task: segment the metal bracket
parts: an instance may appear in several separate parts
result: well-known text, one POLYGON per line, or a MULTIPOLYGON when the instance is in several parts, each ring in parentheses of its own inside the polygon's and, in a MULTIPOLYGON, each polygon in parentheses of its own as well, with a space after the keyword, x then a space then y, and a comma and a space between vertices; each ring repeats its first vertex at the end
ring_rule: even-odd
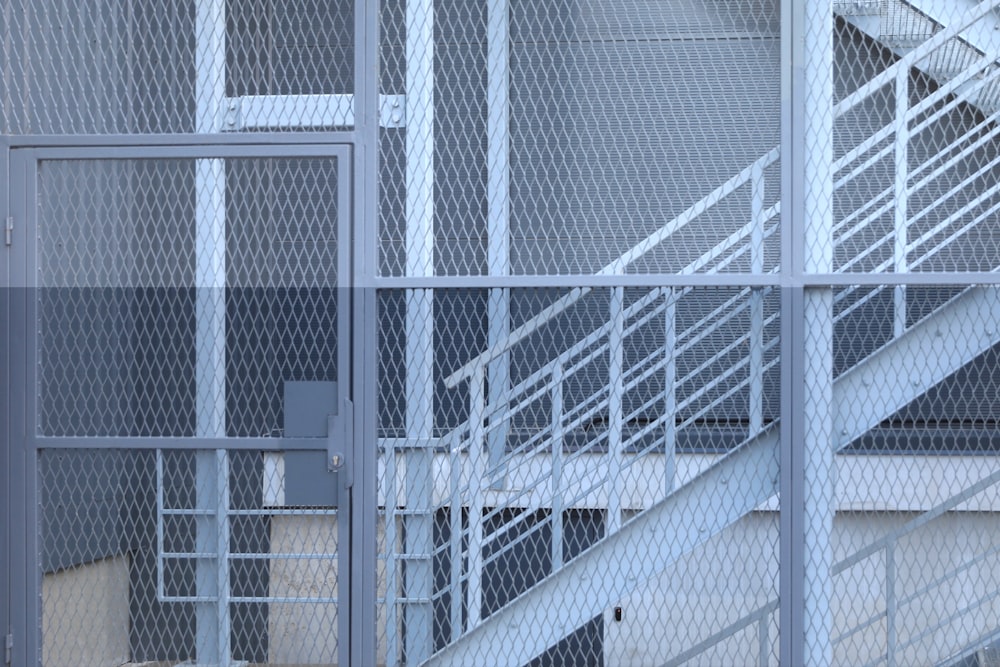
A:
POLYGON ((5 237, 5 246, 12 246, 14 223, 14 217, 7 217, 6 219, 4 231, 5 237))
POLYGON ((354 414, 352 401, 348 398, 342 398, 337 414, 328 416, 328 428, 327 451, 328 471, 340 473, 345 488, 351 488, 353 483, 354 414))
POLYGON ((228 98, 224 101, 223 116, 223 131, 233 131, 241 128, 242 120, 242 100, 236 96, 232 98, 228 98))
POLYGON ((405 95, 379 95, 379 123, 382 128, 400 128, 405 127, 406 123, 405 102, 405 95))
POLYGON ((13 654, 14 640, 13 634, 7 634, 5 638, 5 661, 8 665, 12 663, 13 654))

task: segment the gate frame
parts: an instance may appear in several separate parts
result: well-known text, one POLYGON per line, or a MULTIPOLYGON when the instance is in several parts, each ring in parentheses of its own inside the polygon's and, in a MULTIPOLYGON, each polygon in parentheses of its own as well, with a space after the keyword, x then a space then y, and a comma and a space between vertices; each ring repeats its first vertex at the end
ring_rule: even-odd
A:
MULTIPOLYGON (((0 591, 10 604, 0 607, 10 618, 10 634, 15 640, 11 665, 40 665, 42 642, 42 611, 38 503, 38 451, 44 449, 134 449, 327 451, 327 438, 41 437, 32 432, 29 415, 37 380, 32 380, 30 365, 37 357, 37 345, 31 334, 34 309, 30 302, 34 260, 28 257, 38 235, 37 204, 38 195, 37 172, 41 161, 175 159, 225 159, 334 158, 338 165, 338 227, 348 238, 338 238, 338 254, 350 269, 338 278, 337 290, 349 301, 340 307, 345 337, 338 340, 339 395, 349 398, 361 373, 350 367, 357 355, 354 345, 356 314, 353 261, 356 243, 357 218, 354 143, 342 133, 331 133, 330 141, 273 141, 284 137, 221 135, 192 135, 186 143, 172 136, 151 143, 146 137, 113 137, 128 141, 108 141, 108 137, 59 138, 63 141, 8 141, 4 149, 5 190, 22 195, 9 198, 9 217, 15 221, 11 244, 2 256, 3 295, 0 308, 8 309, 0 368, 3 375, 5 427, 0 433, 0 460, 10 483, 4 485, 11 502, 4 503, 6 514, 0 513, 0 540, 6 540, 6 532, 25 537, 19 547, 0 541, 2 570, 11 582, 0 578, 0 591), (14 349, 26 353, 19 363, 11 354, 14 349)), ((358 456, 348 456, 351 473, 330 479, 339 484, 338 524, 340 536, 338 590, 344 603, 338 615, 338 659, 354 665, 352 632, 359 622, 353 618, 351 600, 362 594, 353 590, 352 562, 356 564, 355 551, 362 541, 351 536, 358 505, 342 481, 351 476, 356 480, 365 478, 358 456)), ((352 453, 364 452, 364 435, 356 430, 352 453)), ((374 559, 369 569, 374 582, 374 559)))

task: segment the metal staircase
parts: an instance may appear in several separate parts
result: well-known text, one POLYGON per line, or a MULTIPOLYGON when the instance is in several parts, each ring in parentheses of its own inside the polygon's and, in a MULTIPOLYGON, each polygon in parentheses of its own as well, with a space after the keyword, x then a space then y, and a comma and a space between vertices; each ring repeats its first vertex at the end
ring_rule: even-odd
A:
MULTIPOLYGON (((451 539, 437 551, 450 552, 452 594, 452 642, 425 663, 435 665, 479 665, 486 654, 498 665, 522 666, 704 542, 775 496, 778 488, 778 427, 763 411, 763 376, 777 364, 774 324, 778 314, 763 307, 769 288, 746 288, 728 297, 690 327, 677 331, 674 309, 690 288, 656 288, 639 295, 611 287, 607 322, 574 341, 515 385, 501 404, 488 404, 485 386, 488 366, 586 300, 593 290, 580 287, 569 292, 513 331, 503 343, 486 351, 444 380, 450 388, 468 383, 468 420, 438 442, 448 458, 451 487, 433 510, 451 513, 451 539), (483 618, 483 569, 510 547, 485 549, 541 507, 552 511, 528 533, 551 526, 553 573, 490 616, 483 618), (743 391, 749 398, 749 422, 743 444, 698 470, 682 474, 673 468, 673 437, 743 391), (592 498, 607 510, 606 537, 568 563, 561 552, 562 509, 592 498), (653 462, 663 475, 662 493, 624 522, 622 478, 628 468, 653 462), (549 410, 550 422, 498 458, 486 455, 490 436, 530 411, 549 410), (750 323, 746 333, 682 372, 676 360, 740 318, 750 323), (666 322, 665 343, 657 352, 626 360, 622 348, 627 337, 654 322, 666 322), (603 386, 567 408, 563 392, 599 358, 608 360, 603 386), (622 396, 656 374, 669 378, 664 390, 637 407, 624 405, 622 396), (571 451, 564 448, 567 433, 605 414, 608 427, 571 451), (627 433, 621 425, 653 405, 666 406, 660 418, 627 433), (667 431, 666 446, 649 446, 647 436, 658 428, 667 431), (699 389, 677 390, 698 379, 699 389), (741 345, 750 348, 749 354, 732 354, 741 345)), ((946 27, 931 10, 943 3, 925 0, 912 3, 837 2, 834 7, 852 24, 886 42, 902 57, 835 105, 837 119, 861 108, 878 91, 891 87, 897 105, 890 122, 839 152, 833 166, 834 194, 853 202, 852 191, 881 159, 895 160, 894 176, 884 189, 839 212, 832 231, 837 272, 925 271, 962 249, 971 231, 987 226, 1000 210, 1000 183, 981 189, 978 181, 1000 161, 994 154, 973 174, 958 168, 964 158, 982 151, 999 135, 997 97, 999 49, 988 29, 998 19, 991 3, 976 4, 946 27), (980 108, 976 122, 914 168, 905 149, 910 137, 952 113, 960 103, 980 108), (940 80, 939 86, 912 103, 909 78, 912 67, 940 80), (901 16, 930 30, 918 43, 898 39, 901 16), (934 202, 917 209, 907 204, 932 191, 934 202)), ((892 338, 837 377, 832 392, 838 448, 848 444, 1000 342, 998 326, 969 330, 968 321, 1000 323, 1000 291, 978 286, 962 291, 917 323, 907 317, 905 288, 848 288, 835 295, 835 322, 843 321, 888 290, 895 306, 892 338), (902 372, 910 379, 889 395, 870 379, 902 372), (937 364, 913 362, 937 358, 937 364)), ((702 215, 750 189, 747 223, 684 269, 681 274, 717 272, 745 260, 759 273, 764 240, 778 231, 779 202, 765 206, 762 173, 780 157, 775 148, 598 272, 615 276, 702 215)), ((976 270, 996 270, 996 258, 984 258, 976 270)))

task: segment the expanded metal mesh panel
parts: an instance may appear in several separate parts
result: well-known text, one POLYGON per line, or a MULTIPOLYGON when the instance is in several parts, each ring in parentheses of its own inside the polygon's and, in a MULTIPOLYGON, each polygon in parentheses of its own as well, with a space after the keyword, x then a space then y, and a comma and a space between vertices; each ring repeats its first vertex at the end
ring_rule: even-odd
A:
POLYGON ((386 519, 386 624, 379 629, 389 664, 415 664, 435 650, 459 650, 482 665, 514 660, 513 664, 595 664, 629 652, 663 663, 697 646, 708 658, 740 661, 776 650, 775 616, 777 525, 771 502, 777 492, 778 314, 777 293, 768 289, 620 288, 524 290, 382 290, 378 295, 379 367, 380 494, 386 519), (505 628, 506 640, 474 642, 465 635, 479 624, 505 628), (617 572, 642 571, 643 575, 596 576, 610 552, 618 555, 617 572), (711 588, 712 571, 739 570, 730 587, 711 588), (724 628, 731 632, 717 647, 705 641, 724 628), (709 602, 715 595, 732 601, 719 608, 709 602), (724 531, 713 511, 734 522, 724 531), (532 619, 511 630, 512 617, 532 619), (737 538, 741 547, 734 552, 725 546, 737 538), (509 655, 506 643, 525 644, 509 655), (498 321, 497 308, 510 315, 498 321))
POLYGON ((137 450, 41 450, 39 457, 39 573, 42 584, 42 665, 95 665, 141 663, 174 664, 192 659, 202 664, 212 656, 197 655, 203 638, 198 626, 217 622, 220 590, 205 590, 204 581, 226 581, 231 658, 255 664, 332 664, 337 662, 337 518, 335 509, 290 507, 275 491, 286 482, 260 451, 216 452, 137 450), (201 554, 206 542, 225 547, 201 554), (208 471, 205 462, 222 462, 208 471))
POLYGON ((381 130, 380 269, 383 275, 573 275, 598 273, 763 272, 777 267, 779 95, 779 4, 752 2, 726 5, 690 0, 667 3, 590 1, 482 3, 463 0, 437 4, 415 0, 408 3, 382 3, 380 84, 383 93, 406 95, 406 127, 381 130))
POLYGON ((831 640, 836 664, 978 664, 997 634, 996 599, 1000 532, 996 517, 1000 471, 1000 439, 996 421, 1000 383, 996 371, 1000 349, 1000 292, 994 287, 971 287, 949 293, 908 287, 907 300, 925 298, 924 316, 894 337, 891 307, 856 313, 837 333, 834 344, 841 349, 867 345, 870 329, 885 331, 888 344, 842 374, 834 384, 836 463, 836 513, 832 534, 833 630, 831 640))
POLYGON ((814 242, 834 244, 833 270, 847 272, 956 272, 997 270, 997 216, 1000 209, 1000 162, 997 158, 997 113, 1000 109, 1000 55, 993 36, 999 23, 995 12, 979 11, 973 3, 914 3, 886 0, 878 3, 835 3, 835 13, 840 5, 857 5, 836 17, 834 74, 835 106, 832 177, 834 181, 832 234, 814 242))
POLYGON ((283 427, 282 392, 286 380, 337 380, 338 308, 338 160, 302 159, 92 160, 41 162, 39 170, 38 240, 36 249, 37 427, 40 435, 195 435, 200 423, 223 419, 225 427, 214 435, 279 436, 283 427))
POLYGON ((354 60, 353 3, 349 0, 303 0, 292 2, 216 0, 159 0, 152 2, 109 0, 98 3, 79 3, 68 0, 12 0, 5 6, 4 61, 0 68, 0 131, 6 134, 114 134, 328 129, 353 125, 354 60))

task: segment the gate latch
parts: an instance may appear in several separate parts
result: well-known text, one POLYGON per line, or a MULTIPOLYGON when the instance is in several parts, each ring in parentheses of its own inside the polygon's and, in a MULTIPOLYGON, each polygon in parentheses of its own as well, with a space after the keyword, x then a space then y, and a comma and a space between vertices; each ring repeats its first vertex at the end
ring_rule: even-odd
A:
POLYGON ((354 448, 354 413, 352 401, 344 396, 341 400, 337 414, 328 416, 327 459, 329 471, 338 473, 342 475, 345 488, 351 488, 353 484, 353 474, 352 465, 349 459, 354 448))

